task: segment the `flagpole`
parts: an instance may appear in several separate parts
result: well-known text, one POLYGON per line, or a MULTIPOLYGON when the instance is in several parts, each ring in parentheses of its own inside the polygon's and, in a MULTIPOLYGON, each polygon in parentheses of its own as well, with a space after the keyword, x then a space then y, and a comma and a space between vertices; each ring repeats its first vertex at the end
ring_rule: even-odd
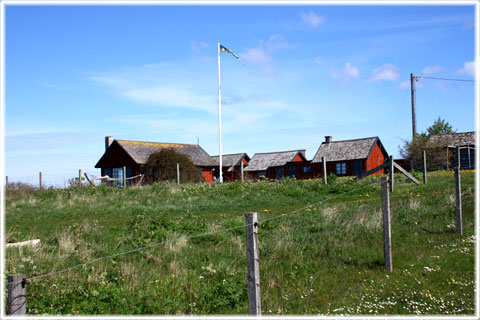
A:
POLYGON ((220 43, 218 40, 218 93, 218 101, 219 121, 219 182, 223 184, 222 163, 222 137, 221 116, 221 88, 220 67, 220 43))

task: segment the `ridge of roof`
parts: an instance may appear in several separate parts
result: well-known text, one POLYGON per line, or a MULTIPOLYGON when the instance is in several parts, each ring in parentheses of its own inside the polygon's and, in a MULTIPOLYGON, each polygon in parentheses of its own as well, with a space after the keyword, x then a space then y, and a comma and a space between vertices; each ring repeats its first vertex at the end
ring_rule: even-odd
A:
MULTIPOLYGON (((359 138, 355 139, 341 140, 332 141, 328 144, 337 143, 346 142, 350 142, 364 140, 375 139, 379 137, 377 136, 372 136, 374 137, 359 138)), ((326 144, 324 140, 321 145, 326 144)))
POLYGON ((271 152, 255 153, 253 156, 257 155, 270 154, 282 153, 293 152, 303 152, 301 151, 305 152, 307 150, 305 149, 298 149, 294 150, 282 151, 271 152))
MULTIPOLYGON (((245 153, 234 153, 232 154, 222 154, 222 158, 224 156, 238 156, 247 154, 245 153)), ((219 157, 219 155, 213 155, 210 157, 219 157)))
POLYGON ((117 139, 113 140, 116 141, 120 143, 128 143, 140 145, 162 146, 173 146, 177 147, 184 146, 201 146, 197 144, 173 143, 158 142, 140 141, 129 140, 117 139))

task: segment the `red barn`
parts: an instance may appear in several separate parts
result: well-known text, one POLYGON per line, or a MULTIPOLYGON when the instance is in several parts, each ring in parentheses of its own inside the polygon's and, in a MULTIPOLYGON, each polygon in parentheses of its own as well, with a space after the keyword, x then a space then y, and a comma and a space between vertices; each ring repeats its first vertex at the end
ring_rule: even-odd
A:
MULTIPOLYGON (((251 158, 245 153, 238 153, 236 154, 228 154, 222 155, 222 174, 224 181, 241 181, 241 163, 243 163, 245 169, 249 162, 251 158)), ((219 156, 217 155, 211 157, 219 166, 219 156)), ((218 170, 214 172, 217 179, 219 177, 218 170)))
POLYGON ((264 153, 256 153, 252 158, 245 169, 246 176, 252 180, 257 180, 258 178, 265 177, 271 179, 279 179, 285 177, 293 177, 297 179, 303 179, 311 174, 310 162, 305 159, 305 150, 294 150, 292 151, 288 151, 264 153))
MULTIPOLYGON (((325 157, 327 176, 332 173, 338 176, 358 176, 363 173, 382 165, 388 159, 388 155, 379 138, 375 137, 356 139, 351 140, 333 141, 331 136, 326 136, 324 141, 319 148, 312 161, 312 165, 313 175, 318 177, 322 175, 322 157, 325 157)), ((374 174, 385 174, 383 169, 374 174)))
MULTIPOLYGON (((201 172, 206 182, 214 182, 213 175, 213 170, 217 164, 207 153, 207 152, 198 145, 190 144, 166 143, 150 142, 123 140, 117 140, 112 137, 108 136, 105 140, 106 151, 95 166, 95 168, 101 168, 101 176, 107 175, 112 178, 119 179, 123 179, 123 167, 126 167, 126 178, 133 177, 144 172, 145 165, 150 154, 161 151, 163 149, 171 149, 180 154, 186 155, 201 172)), ((136 184, 136 181, 131 182, 136 184)))

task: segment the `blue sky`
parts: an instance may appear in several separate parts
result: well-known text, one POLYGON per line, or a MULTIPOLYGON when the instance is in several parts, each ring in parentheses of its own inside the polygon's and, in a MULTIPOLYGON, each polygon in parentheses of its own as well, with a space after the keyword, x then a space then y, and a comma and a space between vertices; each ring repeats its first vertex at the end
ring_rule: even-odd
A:
MULTIPOLYGON (((218 155, 218 97, 217 40, 245 60, 245 66, 228 54, 221 54, 222 83, 223 153, 247 152, 251 156, 257 152, 306 149, 308 159, 312 158, 327 134, 338 140, 379 136, 388 152, 396 157, 403 140, 411 139, 410 74, 474 80, 475 24, 474 6, 433 5, 427 6, 331 6, 326 5, 304 6, 205 6, 47 6, 7 5, 5 13, 5 173, 11 181, 38 182, 38 172, 42 170, 46 184, 62 185, 81 170, 98 175, 94 166, 104 152, 104 137, 108 135, 121 139, 185 143, 199 143, 211 155, 218 155)), ((424 131, 438 117, 445 119, 459 132, 475 130, 474 83, 422 79, 417 82, 417 131, 424 131)))

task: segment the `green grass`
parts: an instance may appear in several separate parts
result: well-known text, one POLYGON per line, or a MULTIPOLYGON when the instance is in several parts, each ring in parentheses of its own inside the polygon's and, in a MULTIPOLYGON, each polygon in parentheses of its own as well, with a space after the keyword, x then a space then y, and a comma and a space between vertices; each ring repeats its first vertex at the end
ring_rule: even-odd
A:
POLYGON ((341 179, 326 187, 321 180, 304 181, 286 180, 275 182, 178 185, 167 183, 137 188, 79 187, 41 190, 20 187, 6 193, 6 236, 10 242, 41 238, 41 245, 33 248, 13 248, 6 251, 6 274, 24 273, 30 278, 71 267, 98 258, 166 241, 150 248, 103 260, 48 277, 31 280, 28 285, 27 309, 30 314, 246 314, 248 310, 244 215, 248 211, 258 212, 259 225, 262 314, 453 314, 472 315, 475 309, 474 230, 474 172, 462 172, 464 234, 461 238, 455 232, 455 183, 451 173, 431 173, 428 184, 416 186, 410 183, 397 183, 391 197, 393 265, 395 270, 391 273, 384 271, 383 240, 380 189, 377 177, 370 177, 358 182, 341 179), (322 202, 296 212, 291 212, 316 202, 322 202), (189 238, 204 233, 211 233, 206 236, 189 238))

